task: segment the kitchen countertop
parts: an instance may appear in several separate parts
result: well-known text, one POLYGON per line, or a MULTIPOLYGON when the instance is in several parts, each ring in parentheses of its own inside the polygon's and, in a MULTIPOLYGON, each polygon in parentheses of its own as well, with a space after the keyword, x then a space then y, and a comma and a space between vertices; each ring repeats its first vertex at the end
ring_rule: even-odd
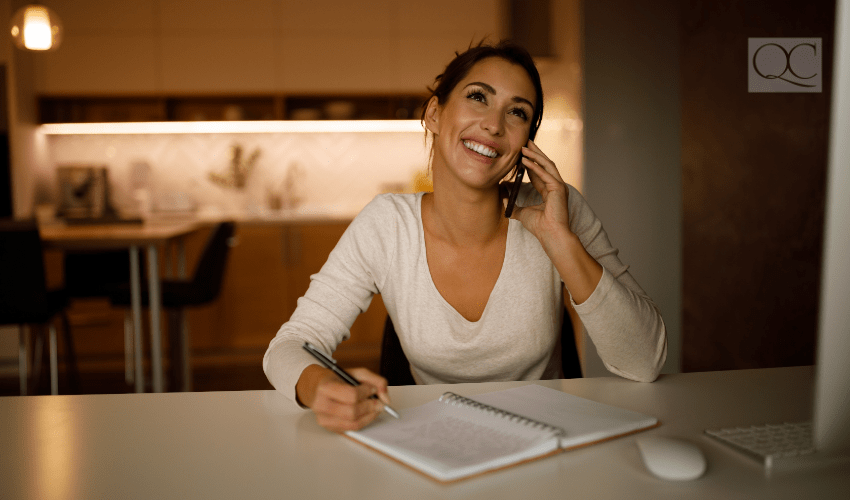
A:
POLYGON ((204 222, 216 222, 222 220, 232 220, 238 223, 263 224, 313 224, 346 223, 350 222, 362 208, 313 206, 306 205, 297 208, 273 210, 263 207, 253 207, 238 211, 225 211, 212 208, 203 208, 194 212, 171 213, 161 212, 153 213, 149 220, 170 220, 184 218, 204 222))
MULTIPOLYGON (((195 222, 205 224, 213 224, 225 220, 229 220, 242 224, 262 225, 291 224, 297 225, 350 223, 359 211, 353 210, 337 210, 298 208, 300 209, 262 210, 247 210, 238 212, 218 210, 181 211, 165 212, 154 212, 145 217, 140 217, 145 225, 155 225, 170 224, 182 222, 195 222)), ((66 224, 62 219, 54 219, 49 221, 44 221, 42 225, 66 224)), ((126 219, 139 219, 139 215, 123 214, 126 219)))

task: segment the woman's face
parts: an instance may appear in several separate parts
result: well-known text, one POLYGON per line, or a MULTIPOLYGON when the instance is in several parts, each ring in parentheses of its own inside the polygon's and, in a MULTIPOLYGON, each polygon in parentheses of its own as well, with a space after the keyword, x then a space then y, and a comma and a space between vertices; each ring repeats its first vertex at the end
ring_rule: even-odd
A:
POLYGON ((516 163, 522 148, 527 144, 535 103, 535 89, 525 70, 520 66, 500 58, 492 57, 478 62, 450 93, 445 103, 440 106, 433 97, 426 112, 426 126, 434 134, 433 153, 433 164, 436 181, 437 170, 446 167, 445 171, 471 187, 484 188, 494 186, 509 173, 516 163))

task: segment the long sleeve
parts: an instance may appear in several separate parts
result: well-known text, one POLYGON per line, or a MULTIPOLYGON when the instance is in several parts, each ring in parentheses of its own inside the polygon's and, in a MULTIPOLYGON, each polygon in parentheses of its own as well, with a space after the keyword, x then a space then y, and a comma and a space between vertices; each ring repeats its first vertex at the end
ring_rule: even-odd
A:
POLYGON ((376 197, 351 223, 319 272, 311 277, 311 283, 305 295, 297 300, 297 308, 289 320, 283 324, 271 342, 264 356, 263 369, 273 387, 295 402, 295 386, 303 370, 311 364, 316 364, 316 360, 302 348, 303 342, 309 342, 332 354, 339 344, 349 337, 351 327, 358 315, 367 309, 374 294, 379 292, 394 251, 392 238, 381 238, 381 232, 394 231, 395 221, 392 210, 386 210, 387 198, 376 197))
POLYGON ((603 268, 603 275, 591 296, 581 304, 573 304, 607 369, 613 373, 632 380, 650 382, 656 379, 666 359, 667 349, 666 327, 657 307, 628 271, 628 266, 620 261, 617 249, 612 246, 601 223, 583 197, 576 189, 569 185, 569 206, 571 230, 578 236, 586 250, 603 268))
MULTIPOLYGON (((368 308, 374 293, 381 293, 414 371, 421 383, 475 382, 485 380, 536 380, 553 376, 552 360, 562 305, 562 279, 537 240, 516 221, 511 221, 504 267, 480 321, 468 322, 441 296, 432 281, 427 263, 420 211, 420 197, 412 195, 380 195, 354 219, 320 271, 311 277, 311 284, 305 296, 300 298, 296 309, 271 342, 263 360, 264 371, 275 388, 295 402, 295 386, 303 370, 316 361, 300 347, 306 340, 331 353, 350 335, 350 328, 357 316, 368 308), (470 364, 469 358, 482 361, 470 364)), ((571 228, 591 255, 604 267, 603 276, 588 300, 575 307, 608 369, 619 376, 640 381, 654 381, 666 357, 666 331, 658 310, 621 263, 602 226, 582 196, 570 186, 569 208, 571 228)), ((539 195, 529 184, 521 193, 525 205, 539 203, 539 195)))

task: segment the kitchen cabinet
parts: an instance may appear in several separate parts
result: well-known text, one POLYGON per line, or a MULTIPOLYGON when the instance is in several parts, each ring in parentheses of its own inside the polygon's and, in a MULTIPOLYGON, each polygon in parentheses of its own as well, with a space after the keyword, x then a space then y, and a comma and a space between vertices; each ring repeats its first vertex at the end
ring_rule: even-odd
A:
POLYGON ((426 98, 425 94, 389 94, 254 95, 194 95, 190 96, 170 95, 105 96, 91 95, 43 95, 37 98, 40 123, 89 123, 112 122, 186 121, 261 120, 307 119, 312 120, 337 119, 351 120, 364 119, 414 119, 420 116, 422 106, 426 98))
POLYGON ((456 50, 462 50, 486 35, 496 39, 505 35, 505 14, 501 0, 380 0, 371 2, 268 0, 212 1, 196 0, 141 0, 119 3, 112 0, 63 0, 51 2, 62 19, 67 37, 60 50, 30 60, 34 75, 33 91, 44 94, 143 93, 264 93, 306 91, 337 92, 374 91, 419 91, 439 74, 456 50))

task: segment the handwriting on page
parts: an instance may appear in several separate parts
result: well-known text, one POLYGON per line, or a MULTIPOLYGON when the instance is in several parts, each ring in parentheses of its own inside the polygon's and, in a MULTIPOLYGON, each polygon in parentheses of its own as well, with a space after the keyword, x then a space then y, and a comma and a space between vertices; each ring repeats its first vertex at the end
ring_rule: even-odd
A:
POLYGON ((446 416, 438 420, 398 422, 398 424, 375 429, 374 435, 387 443, 423 457, 439 461, 451 467, 461 467, 516 453, 533 445, 536 440, 531 437, 478 424, 465 419, 446 416))

